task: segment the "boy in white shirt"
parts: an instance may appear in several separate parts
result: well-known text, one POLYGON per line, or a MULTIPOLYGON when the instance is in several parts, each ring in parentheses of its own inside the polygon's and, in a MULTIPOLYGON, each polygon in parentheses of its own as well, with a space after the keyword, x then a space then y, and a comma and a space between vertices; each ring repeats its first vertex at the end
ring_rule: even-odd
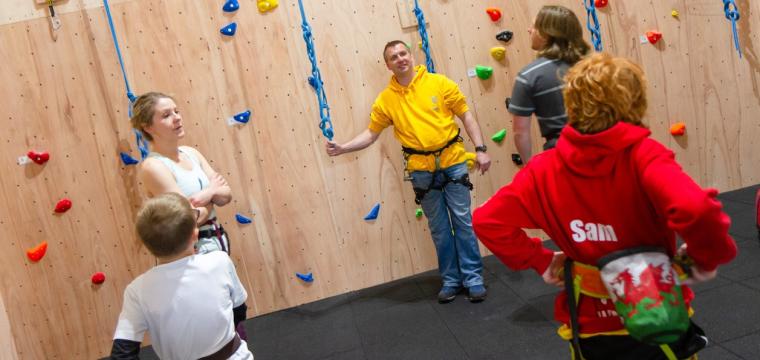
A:
POLYGON ((193 209, 186 198, 176 193, 167 193, 148 200, 138 214, 136 228, 141 240, 152 254, 158 258, 158 265, 139 276, 128 285, 124 293, 123 305, 115 333, 111 355, 111 359, 137 359, 145 332, 150 332, 154 350, 161 359, 219 359, 252 360, 253 356, 244 340, 240 339, 235 330, 236 326, 245 319, 247 294, 238 277, 233 263, 225 252, 220 251, 199 255, 194 253, 194 245, 197 241, 198 231, 196 224, 197 210, 193 209))

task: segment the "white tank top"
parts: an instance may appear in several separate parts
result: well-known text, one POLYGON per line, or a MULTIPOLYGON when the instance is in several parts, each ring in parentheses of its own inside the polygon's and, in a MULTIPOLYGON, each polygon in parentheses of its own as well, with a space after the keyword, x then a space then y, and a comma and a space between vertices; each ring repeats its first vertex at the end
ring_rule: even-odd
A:
MULTIPOLYGON (((191 152, 184 150, 180 147, 179 149, 180 155, 184 155, 189 159, 192 164, 192 170, 186 170, 172 160, 156 152, 151 152, 147 157, 152 157, 157 159, 167 166, 173 175, 178 186, 181 192, 185 197, 189 197, 209 186, 209 180, 202 168, 199 161, 191 152)), ((215 210, 209 215, 209 219, 215 217, 215 210)))

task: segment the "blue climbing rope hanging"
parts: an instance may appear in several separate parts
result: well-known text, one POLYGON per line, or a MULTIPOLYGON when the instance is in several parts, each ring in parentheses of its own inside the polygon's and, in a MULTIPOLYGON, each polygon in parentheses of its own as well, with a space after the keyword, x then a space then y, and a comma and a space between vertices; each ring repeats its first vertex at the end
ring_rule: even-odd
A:
POLYGON ((723 0, 724 6, 725 17, 731 21, 732 25, 734 44, 740 58, 742 58, 742 52, 740 46, 737 29, 737 22, 740 18, 740 14, 736 4, 734 0, 723 0))
POLYGON ((587 13, 587 28, 591 34, 591 40, 595 50, 599 52, 603 49, 599 22, 596 11, 595 2, 594 0, 584 0, 584 5, 586 9, 587 13))
MULTIPOLYGON (((122 72, 126 90, 126 94, 129 101, 128 111, 128 115, 131 119, 132 113, 132 107, 137 97, 132 92, 125 69, 124 63, 114 25, 108 0, 103 0, 105 10, 115 48, 122 72)), ((141 154, 142 159, 146 158, 149 152, 147 142, 139 131, 134 130, 136 139, 137 146, 141 154)))
POLYGON ((420 8, 417 0, 415 0, 415 7, 413 11, 416 17, 418 25, 418 29, 420 36, 422 44, 422 48, 425 54, 426 58, 426 63, 427 71, 431 73, 436 73, 434 65, 430 52, 428 36, 426 29, 426 24, 423 11, 420 8))
POLYGON ((299 0, 299 6, 302 19, 302 25, 303 37, 305 41, 307 54, 311 63, 311 75, 308 79, 309 84, 315 89, 320 112, 320 122, 319 127, 324 135, 328 140, 332 140, 334 133, 330 117, 330 111, 323 85, 321 74, 317 62, 313 40, 312 31, 306 17, 303 5, 302 0, 299 0))

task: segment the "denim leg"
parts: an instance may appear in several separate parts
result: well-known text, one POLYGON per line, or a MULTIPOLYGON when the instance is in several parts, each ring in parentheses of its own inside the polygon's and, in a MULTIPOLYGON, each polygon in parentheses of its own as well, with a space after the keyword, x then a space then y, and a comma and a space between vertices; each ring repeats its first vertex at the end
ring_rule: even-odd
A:
MULTIPOLYGON (((439 267, 439 272, 442 278, 443 286, 458 287, 462 286, 462 281, 459 272, 459 266, 454 241, 448 209, 442 191, 430 189, 421 202, 421 206, 427 219, 432 238, 436 249, 439 267)), ((413 186, 417 188, 426 188, 437 185, 440 186, 443 180, 442 174, 433 179, 433 173, 422 171, 416 171, 411 174, 413 186)))
MULTIPOLYGON (((463 285, 468 288, 477 285, 483 285, 482 271, 483 267, 477 239, 472 228, 472 222, 470 190, 467 186, 449 181, 444 190, 445 201, 448 205, 455 238, 456 254, 458 255, 459 271, 461 275, 463 285)), ((450 167, 443 170, 450 179, 457 179, 462 177, 468 172, 466 163, 462 163, 450 167)))

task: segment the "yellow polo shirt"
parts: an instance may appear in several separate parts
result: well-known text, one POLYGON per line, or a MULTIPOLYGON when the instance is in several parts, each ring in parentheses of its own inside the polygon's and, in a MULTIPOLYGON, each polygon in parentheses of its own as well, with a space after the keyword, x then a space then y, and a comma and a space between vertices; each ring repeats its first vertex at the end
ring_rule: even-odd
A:
MULTIPOLYGON (((469 110, 466 99, 455 82, 442 75, 428 73, 424 65, 418 65, 415 69, 417 73, 411 83, 406 87, 399 84, 395 76, 391 78, 390 84, 379 95, 373 104, 368 129, 378 134, 387 127, 393 125, 394 135, 403 146, 424 151, 433 151, 441 148, 457 135, 458 126, 454 119, 454 115, 461 115, 469 110)), ((440 156, 440 168, 445 168, 475 158, 474 153, 467 153, 462 143, 456 143, 445 149, 440 156)), ((412 155, 408 158, 407 171, 436 171, 436 166, 434 155, 412 155)))

